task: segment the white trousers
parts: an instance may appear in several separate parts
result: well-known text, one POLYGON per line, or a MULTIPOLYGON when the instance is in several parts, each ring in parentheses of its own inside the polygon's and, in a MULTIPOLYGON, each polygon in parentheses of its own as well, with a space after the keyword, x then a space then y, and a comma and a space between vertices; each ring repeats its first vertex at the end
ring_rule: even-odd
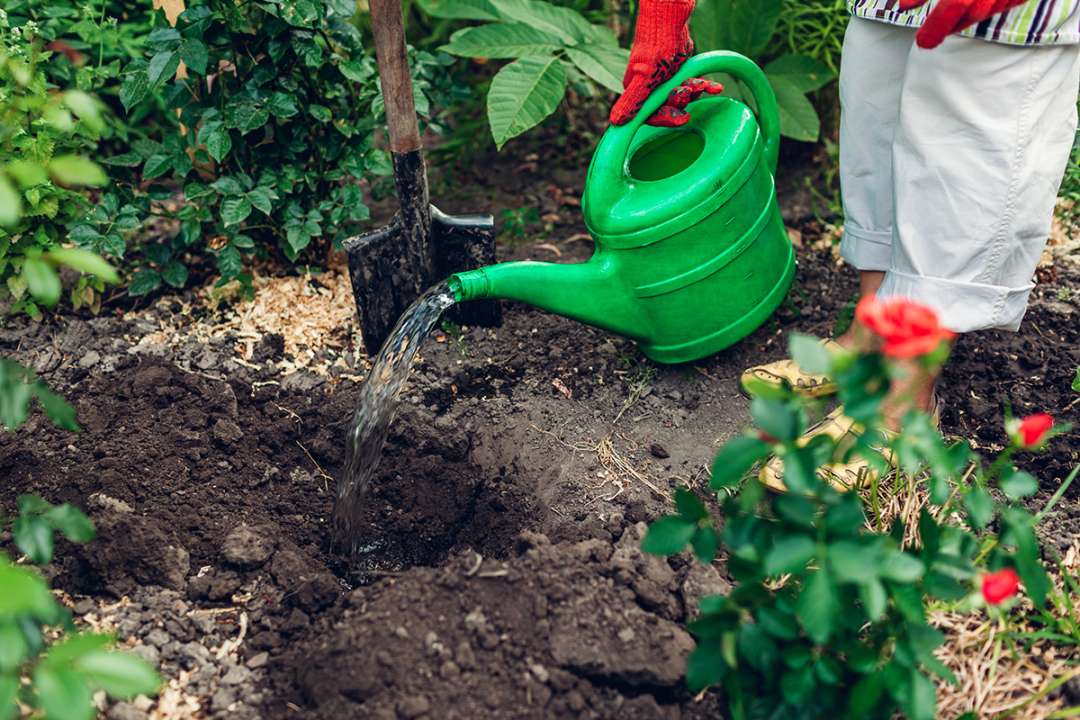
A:
POLYGON ((905 296, 936 309, 945 325, 958 333, 988 328, 1017 330, 1024 315, 1036 265, 1048 238, 1057 195, 1077 132, 1077 94, 1080 87, 1080 45, 1021 48, 954 36, 932 51, 914 45, 915 30, 853 17, 845 34, 841 72, 840 176, 846 221, 841 251, 848 263, 861 270, 886 271, 879 297, 905 296))

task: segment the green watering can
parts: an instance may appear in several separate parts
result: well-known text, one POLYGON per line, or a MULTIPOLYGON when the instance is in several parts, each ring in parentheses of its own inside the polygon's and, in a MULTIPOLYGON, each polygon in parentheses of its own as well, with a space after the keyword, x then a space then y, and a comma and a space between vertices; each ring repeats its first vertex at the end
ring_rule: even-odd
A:
POLYGON ((779 119, 774 93, 760 69, 749 59, 731 52, 708 52, 689 59, 672 79, 655 90, 631 123, 606 130, 589 167, 582 205, 586 224, 595 239, 595 252, 589 261, 578 264, 508 262, 452 275, 449 286, 459 301, 486 298, 512 298, 636 340, 645 356, 662 363, 688 362, 713 354, 745 337, 764 322, 784 299, 794 276, 794 254, 776 200, 774 178, 778 157, 779 119), (746 104, 727 97, 705 96, 690 105, 692 121, 679 128, 651 127, 643 123, 686 78, 724 72, 745 84, 753 94, 759 119, 746 104))

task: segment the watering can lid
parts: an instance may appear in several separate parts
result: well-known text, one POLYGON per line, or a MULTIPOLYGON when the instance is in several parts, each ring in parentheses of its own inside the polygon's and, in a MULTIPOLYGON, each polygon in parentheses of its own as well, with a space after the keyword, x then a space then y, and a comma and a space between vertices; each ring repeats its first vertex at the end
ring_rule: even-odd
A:
POLYGON ((699 221, 717 209, 757 168, 763 143, 756 118, 745 104, 728 98, 716 97, 699 100, 690 106, 691 122, 679 128, 640 126, 625 150, 613 132, 625 128, 610 128, 601 140, 590 167, 583 200, 585 221, 591 233, 616 247, 642 245, 671 235, 699 221), (662 153, 667 142, 669 152, 682 152, 684 157, 662 158, 675 172, 659 179, 642 179, 636 161, 639 155, 662 153), (689 133, 700 138, 697 142, 678 142, 689 133))

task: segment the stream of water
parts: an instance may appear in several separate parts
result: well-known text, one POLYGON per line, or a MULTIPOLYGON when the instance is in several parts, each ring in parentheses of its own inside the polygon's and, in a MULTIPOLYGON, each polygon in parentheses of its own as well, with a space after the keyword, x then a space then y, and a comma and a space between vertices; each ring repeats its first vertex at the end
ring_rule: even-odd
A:
POLYGON ((369 492, 371 478, 378 465, 390 425, 396 413, 400 392, 411 370, 412 363, 422 343, 444 313, 455 301, 447 283, 443 282, 431 288, 414 302, 402 315, 373 363, 370 373, 360 390, 359 402, 348 431, 347 442, 348 456, 344 471, 339 479, 333 517, 337 543, 357 553, 360 516, 369 492))

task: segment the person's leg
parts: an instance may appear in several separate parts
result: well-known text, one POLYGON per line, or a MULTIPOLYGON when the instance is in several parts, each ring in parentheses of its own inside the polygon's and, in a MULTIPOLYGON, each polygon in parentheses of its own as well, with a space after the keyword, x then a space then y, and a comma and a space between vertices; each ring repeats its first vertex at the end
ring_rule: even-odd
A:
MULTIPOLYGON (((908 59, 899 121, 893 145, 894 203, 896 217, 892 260, 877 295, 909 298, 935 309, 946 327, 958 333, 990 328, 1017 329, 1025 312, 1035 267, 1048 237, 1057 194, 1075 137, 1077 92, 1080 87, 1080 46, 1021 48, 954 36, 932 52, 913 48, 908 59)), ((913 364, 907 376, 896 383, 886 402, 886 414, 894 427, 909 408, 929 410, 936 374, 919 371, 913 364)))
MULTIPOLYGON (((840 129, 840 179, 845 218, 845 230, 840 250, 847 263, 860 272, 860 296, 866 296, 877 291, 891 262, 894 212, 893 205, 892 143, 900 112, 901 95, 908 57, 914 42, 914 30, 854 17, 850 22, 845 36, 840 75, 841 124, 840 129)), ((857 336, 850 330, 836 340, 849 348, 856 344, 857 336)))

